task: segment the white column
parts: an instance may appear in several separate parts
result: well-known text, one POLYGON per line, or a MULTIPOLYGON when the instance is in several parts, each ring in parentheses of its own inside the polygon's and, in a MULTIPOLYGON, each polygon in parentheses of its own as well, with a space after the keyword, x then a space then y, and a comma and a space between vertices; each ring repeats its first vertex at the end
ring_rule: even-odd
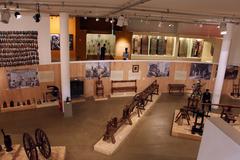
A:
POLYGON ((215 86, 214 86, 212 102, 214 104, 219 104, 221 96, 222 89, 224 81, 225 73, 227 65, 229 54, 231 42, 232 36, 233 24, 227 24, 227 33, 228 34, 224 35, 221 49, 219 61, 218 66, 218 70, 215 82, 215 86))
POLYGON ((69 40, 68 25, 68 21, 69 15, 66 13, 60 13, 60 51, 61 69, 61 88, 63 104, 63 113, 65 110, 64 105, 64 101, 66 101, 66 97, 70 97, 70 72, 69 55, 69 40))
POLYGON ((175 58, 178 57, 179 43, 179 36, 177 36, 174 41, 173 55, 175 58))

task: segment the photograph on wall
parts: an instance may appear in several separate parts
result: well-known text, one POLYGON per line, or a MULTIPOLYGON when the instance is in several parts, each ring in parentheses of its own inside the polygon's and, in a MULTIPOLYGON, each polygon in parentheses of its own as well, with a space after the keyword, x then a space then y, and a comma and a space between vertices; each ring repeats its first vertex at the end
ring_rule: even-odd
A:
POLYGON ((69 34, 69 49, 72 50, 73 50, 73 34, 69 34))
POLYGON ((86 63, 86 78, 93 79, 93 78, 104 77, 110 77, 110 63, 108 62, 98 62, 96 63, 86 63))
MULTIPOLYGON (((225 79, 236 79, 238 75, 238 66, 230 65, 228 65, 226 69, 225 75, 225 79)), ((216 71, 215 78, 217 76, 218 66, 216 67, 216 71)))
POLYGON ((10 89, 20 88, 24 88, 31 87, 39 86, 38 74, 37 69, 18 69, 20 70, 15 70, 7 71, 8 83, 10 89))
MULTIPOLYGON (((51 50, 60 50, 60 34, 51 34, 51 50)), ((69 34, 69 50, 73 50, 73 34, 69 34)))
POLYGON ((227 66, 225 74, 225 79, 236 79, 238 75, 238 66, 228 65, 230 66, 227 66))
POLYGON ((106 55, 110 55, 114 56, 115 54, 115 39, 116 39, 115 35, 109 34, 87 34, 86 40, 88 41, 86 43, 87 55, 98 55, 98 46, 96 45, 100 44, 100 47, 103 47, 104 43, 106 46, 106 55))
POLYGON ((51 34, 51 50, 60 50, 60 34, 51 34))
POLYGON ((170 63, 168 62, 157 62, 155 63, 149 63, 148 66, 148 70, 147 77, 168 77, 169 75, 170 63))
POLYGON ((194 63, 191 64, 190 75, 189 74, 190 78, 191 79, 202 79, 209 80, 211 77, 212 64, 195 63, 194 63))

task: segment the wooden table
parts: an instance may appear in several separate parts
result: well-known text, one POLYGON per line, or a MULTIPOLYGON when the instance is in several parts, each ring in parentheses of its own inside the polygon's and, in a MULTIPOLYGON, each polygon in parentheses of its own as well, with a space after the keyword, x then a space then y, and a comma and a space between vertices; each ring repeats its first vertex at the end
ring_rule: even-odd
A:
POLYGON ((184 92, 185 84, 168 84, 169 94, 173 93, 173 91, 178 91, 178 93, 184 94, 184 92))

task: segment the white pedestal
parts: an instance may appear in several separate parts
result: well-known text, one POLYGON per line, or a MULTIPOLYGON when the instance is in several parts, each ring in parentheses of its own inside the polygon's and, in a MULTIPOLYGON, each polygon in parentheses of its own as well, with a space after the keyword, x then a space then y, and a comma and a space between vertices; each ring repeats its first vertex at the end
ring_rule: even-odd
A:
POLYGON ((141 118, 143 116, 147 113, 156 102, 160 96, 161 95, 154 95, 153 98, 153 102, 149 102, 145 107, 145 111, 142 111, 142 114, 139 118, 136 111, 135 111, 131 117, 132 123, 132 125, 127 125, 129 124, 124 125, 118 129, 118 130, 115 134, 116 143, 114 145, 110 140, 109 142, 103 141, 103 136, 94 146, 94 150, 103 154, 108 155, 112 155, 117 149, 124 140, 134 128, 141 118))

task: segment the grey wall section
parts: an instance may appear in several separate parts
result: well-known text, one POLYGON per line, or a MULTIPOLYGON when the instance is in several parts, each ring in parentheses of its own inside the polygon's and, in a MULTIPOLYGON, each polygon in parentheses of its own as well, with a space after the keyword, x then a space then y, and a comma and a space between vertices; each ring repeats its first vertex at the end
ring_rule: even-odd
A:
POLYGON ((204 131, 199 151, 197 160, 239 160, 240 156, 240 132, 235 129, 220 118, 211 118, 205 122, 204 131))
POLYGON ((229 66, 230 65, 240 65, 240 26, 238 25, 234 25, 233 29, 233 33, 231 42, 230 53, 228 61, 229 66))
POLYGON ((34 13, 20 13, 24 16, 22 18, 17 20, 14 15, 13 13, 12 13, 8 24, 3 24, 5 23, 0 22, 0 31, 38 31, 38 44, 39 50, 38 48, 39 54, 40 64, 50 64, 51 62, 50 40, 50 22, 49 15, 47 14, 41 14, 41 21, 38 23, 36 23, 33 19, 33 17, 34 13))

